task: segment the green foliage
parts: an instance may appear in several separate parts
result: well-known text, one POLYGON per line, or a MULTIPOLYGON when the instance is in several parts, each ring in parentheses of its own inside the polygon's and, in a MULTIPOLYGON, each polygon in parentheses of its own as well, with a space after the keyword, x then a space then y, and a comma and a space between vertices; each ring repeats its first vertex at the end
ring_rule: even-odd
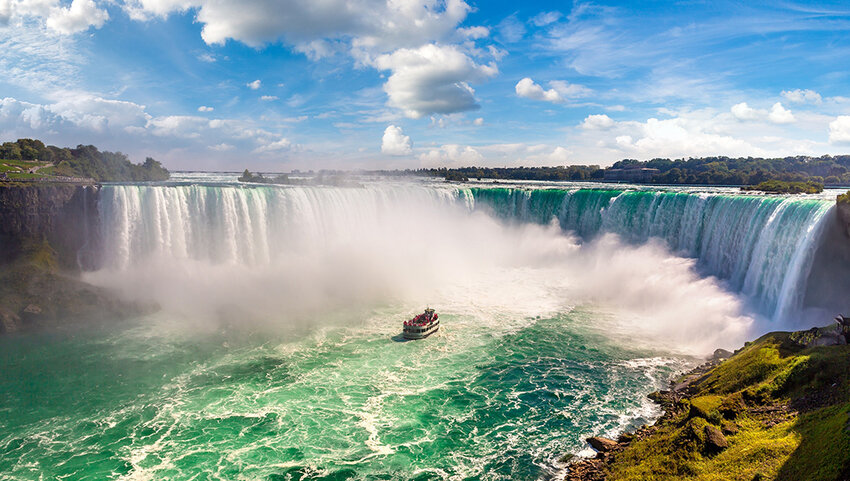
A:
POLYGON ((800 182, 790 182, 778 180, 768 180, 760 183, 754 186, 745 186, 740 189, 747 191, 760 191, 769 193, 786 194, 793 194, 804 193, 813 194, 822 192, 825 186, 821 183, 812 181, 800 182))
POLYGON ((757 476, 764 480, 796 480, 827 481, 847 479, 850 468, 850 345, 804 348, 793 341, 791 333, 771 333, 751 343, 709 373, 705 380, 698 384, 695 393, 679 413, 660 423, 655 434, 629 445, 609 468, 609 480, 752 480, 757 476), (729 424, 722 419, 733 419, 738 429, 727 433, 728 448, 716 454, 705 453, 702 446, 705 424, 729 424), (771 418, 770 408, 789 404, 804 412, 797 417, 792 411, 785 417, 771 418))
POLYGON ((169 172, 157 161, 149 157, 141 164, 133 164, 123 153, 102 151, 91 145, 79 145, 74 149, 46 146, 40 140, 28 139, 20 139, 15 142, 4 142, 0 148, 0 158, 3 163, 19 167, 21 174, 16 174, 14 178, 38 178, 53 175, 88 178, 98 181, 156 181, 167 180, 170 176, 169 172), (25 174, 29 169, 37 166, 38 170, 37 174, 25 174))
POLYGON ((695 397, 689 400, 691 404, 688 416, 691 418, 700 418, 719 426, 723 420, 719 410, 720 406, 724 399, 724 397, 717 395, 706 395, 695 397))
POLYGON ((850 191, 846 192, 846 193, 838 195, 836 199, 838 203, 850 205, 850 191))
POLYGON ((445 178, 446 181, 466 182, 469 180, 467 176, 460 172, 455 170, 446 171, 445 178))

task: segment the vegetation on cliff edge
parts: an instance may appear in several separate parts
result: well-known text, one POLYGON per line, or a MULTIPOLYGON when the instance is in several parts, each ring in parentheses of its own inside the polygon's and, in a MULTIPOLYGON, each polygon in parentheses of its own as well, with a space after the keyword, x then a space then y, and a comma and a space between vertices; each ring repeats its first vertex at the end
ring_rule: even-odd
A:
POLYGON ((812 181, 800 182, 791 182, 776 180, 769 180, 760 183, 754 186, 744 186, 740 188, 745 191, 759 191, 768 193, 783 194, 801 194, 799 193, 814 194, 823 192, 824 184, 812 181))
POLYGON ((751 343, 699 380, 689 395, 668 407, 668 413, 652 434, 629 444, 604 468, 608 480, 654 479, 659 480, 850 480, 850 345, 802 348, 790 333, 771 333, 751 343), (722 432, 728 447, 718 449, 708 439, 710 432, 722 432))
POLYGON ((171 175, 159 162, 149 157, 141 164, 133 164, 124 153, 117 152, 99 151, 97 147, 90 145, 79 145, 75 148, 62 148, 54 146, 47 146, 39 140, 29 139, 19 139, 15 142, 6 142, 0 145, 0 174, 5 173, 9 179, 46 179, 65 177, 92 179, 99 182, 106 181, 154 181, 167 180, 171 175))

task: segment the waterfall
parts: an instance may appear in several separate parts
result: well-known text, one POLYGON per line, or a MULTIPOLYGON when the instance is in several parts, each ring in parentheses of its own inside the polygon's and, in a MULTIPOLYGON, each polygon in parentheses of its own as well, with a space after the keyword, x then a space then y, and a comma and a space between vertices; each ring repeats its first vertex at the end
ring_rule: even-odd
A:
POLYGON ((802 304, 808 276, 833 204, 821 199, 725 194, 695 194, 678 192, 580 189, 572 191, 566 190, 484 189, 472 188, 465 197, 470 208, 486 210, 501 218, 523 222, 544 223, 556 218, 563 229, 574 232, 586 240, 607 232, 614 233, 631 242, 640 243, 652 238, 660 238, 677 254, 698 259, 698 265, 704 272, 727 281, 730 288, 751 298, 759 310, 771 318, 783 320, 797 313, 802 304))
POLYGON ((724 280, 731 291, 746 295, 760 313, 780 321, 798 312, 803 305, 810 271, 833 203, 818 199, 767 196, 600 189, 576 189, 462 188, 411 183, 371 183, 362 188, 213 185, 109 185, 102 188, 99 203, 103 244, 102 265, 116 270, 128 269, 152 256, 251 266, 266 264, 291 253, 326 248, 388 223, 402 222, 405 229, 417 229, 414 220, 421 209, 474 213, 483 212, 508 222, 546 224, 556 219, 562 229, 587 240, 612 232, 631 244, 642 244, 652 238, 662 239, 674 254, 695 259, 701 272, 724 280))

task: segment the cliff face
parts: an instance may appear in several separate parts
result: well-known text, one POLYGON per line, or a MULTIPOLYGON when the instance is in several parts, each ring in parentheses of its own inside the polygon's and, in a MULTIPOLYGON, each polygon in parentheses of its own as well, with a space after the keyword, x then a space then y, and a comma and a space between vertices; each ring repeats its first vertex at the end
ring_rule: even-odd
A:
POLYGON ((29 244, 41 242, 46 239, 54 250, 60 267, 73 270, 94 268, 96 260, 92 253, 99 252, 99 220, 97 206, 99 186, 55 183, 35 183, 31 184, 13 183, 0 183, 0 263, 6 264, 20 257, 29 244))
POLYGON ((842 224, 844 228, 844 231, 849 238, 850 236, 850 203, 846 202, 843 202, 839 200, 836 205, 836 210, 839 220, 842 224))

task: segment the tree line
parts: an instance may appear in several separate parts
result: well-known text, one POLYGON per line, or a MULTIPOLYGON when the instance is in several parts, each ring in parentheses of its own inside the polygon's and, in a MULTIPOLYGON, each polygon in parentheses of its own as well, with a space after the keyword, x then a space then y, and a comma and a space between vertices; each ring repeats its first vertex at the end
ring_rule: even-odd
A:
POLYGON ((126 155, 120 152, 99 151, 94 145, 79 145, 75 148, 66 148, 46 145, 40 140, 25 138, 0 144, 0 159, 10 160, 47 162, 54 165, 53 174, 62 176, 91 178, 97 181, 154 181, 167 180, 170 176, 169 171, 151 157, 147 157, 143 163, 138 164, 132 163, 126 155))

